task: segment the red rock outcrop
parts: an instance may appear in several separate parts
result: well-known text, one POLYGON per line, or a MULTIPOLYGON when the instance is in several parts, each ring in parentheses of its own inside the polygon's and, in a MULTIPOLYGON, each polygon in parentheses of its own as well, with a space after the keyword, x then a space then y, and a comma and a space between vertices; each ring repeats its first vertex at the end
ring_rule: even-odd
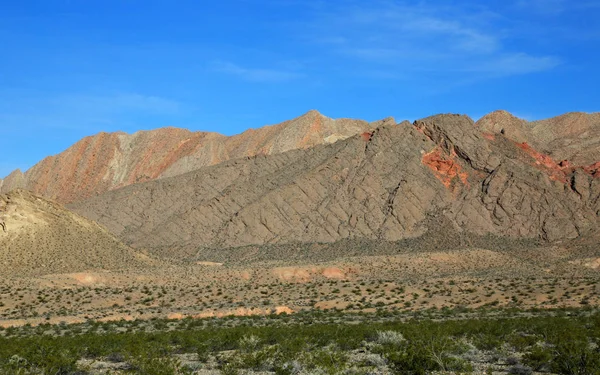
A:
POLYGON ((435 148, 434 150, 424 155, 422 159, 422 162, 431 169, 439 180, 448 188, 450 188, 453 182, 458 176, 458 180, 463 184, 467 184, 467 174, 462 171, 462 167, 455 160, 456 154, 443 155, 443 151, 439 148, 435 148))

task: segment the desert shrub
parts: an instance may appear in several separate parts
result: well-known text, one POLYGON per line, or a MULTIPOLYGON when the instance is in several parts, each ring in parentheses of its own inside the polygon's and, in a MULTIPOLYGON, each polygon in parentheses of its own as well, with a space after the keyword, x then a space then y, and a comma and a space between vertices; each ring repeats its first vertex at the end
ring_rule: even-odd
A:
POLYGON ((492 334, 482 333, 478 333, 472 337, 472 342, 475 347, 481 350, 495 350, 500 348, 502 344, 502 338, 492 334))
POLYGON ((403 335, 393 337, 393 335, 387 334, 381 336, 378 334, 377 338, 385 338, 375 351, 380 353, 386 360, 395 373, 404 374, 425 374, 435 371, 450 371, 465 372, 472 371, 471 365, 456 355, 463 353, 467 350, 466 345, 454 338, 463 332, 464 326, 451 323, 437 324, 430 322, 421 323, 402 326, 403 335))
POLYGON ((180 362, 175 358, 171 357, 162 357, 151 354, 144 356, 139 356, 132 358, 129 360, 136 373, 146 375, 191 375, 192 373, 190 370, 182 366, 180 362))
POLYGON ((258 350, 242 351, 238 352, 232 362, 236 364, 238 368, 258 370, 269 371, 275 368, 275 362, 280 360, 277 355, 277 349, 274 345, 270 347, 265 347, 258 350))
POLYGON ((433 371, 440 370, 440 366, 433 358, 430 353, 421 346, 413 343, 408 343, 399 348, 395 348, 387 347, 383 349, 382 356, 386 359, 388 364, 395 373, 402 374, 408 374, 423 375, 433 371))
MULTIPOLYGON (((364 365, 382 366, 383 362, 398 374, 421 374, 436 371, 468 372, 471 365, 462 359, 470 347, 466 343, 471 343, 481 350, 497 350, 505 343, 522 351, 524 365, 537 370, 551 371, 562 374, 597 375, 600 362, 598 349, 592 345, 600 339, 600 313, 588 310, 585 314, 574 314, 570 310, 553 316, 524 318, 507 316, 512 312, 502 312, 503 318, 475 318, 460 320, 432 321, 416 315, 414 320, 370 322, 367 315, 358 315, 364 322, 346 325, 338 313, 304 313, 284 318, 264 317, 215 320, 185 320, 175 327, 170 323, 168 331, 143 332, 150 327, 147 323, 120 322, 128 331, 124 333, 111 332, 113 325, 108 323, 96 323, 91 333, 63 334, 72 331, 68 326, 57 326, 61 336, 46 335, 43 331, 52 331, 51 327, 24 327, 13 330, 12 337, 0 336, 0 373, 16 374, 41 373, 72 373, 76 371, 75 364, 79 358, 111 358, 118 353, 137 366, 139 373, 152 366, 162 369, 162 374, 181 373, 185 371, 177 362, 170 361, 174 353, 197 353, 202 362, 222 352, 235 351, 232 363, 222 362, 221 372, 244 369, 267 370, 290 375, 308 372, 329 373, 358 370, 348 366, 347 352, 366 347, 378 361, 364 365), (15 355, 25 361, 10 360, 15 355)), ((150 322, 154 326, 166 327, 158 320, 150 322)))
POLYGON ((123 362, 125 361, 125 357, 122 353, 118 352, 112 352, 106 356, 106 360, 109 362, 116 363, 123 362))
POLYGON ((523 359, 523 363, 529 366, 536 371, 547 370, 552 362, 552 353, 550 348, 545 346, 539 345, 534 345, 528 352, 524 354, 523 359))
POLYGON ((512 366, 520 364, 520 360, 516 357, 512 356, 510 356, 506 358, 506 362, 507 364, 512 366))
POLYGON ((387 362, 385 358, 384 358, 379 354, 378 354, 371 353, 366 355, 362 362, 362 365, 366 366, 370 366, 380 368, 386 366, 387 362))
POLYGON ((519 364, 513 366, 508 369, 508 374, 513 375, 531 375, 533 370, 529 367, 519 364))
POLYGON ((386 331, 377 331, 376 336, 375 342, 382 345, 400 345, 406 340, 400 332, 388 330, 386 331))
POLYGON ((30 369, 35 369, 40 371, 45 374, 62 375, 70 374, 76 371, 76 362, 79 357, 78 353, 68 349, 54 346, 47 343, 43 343, 36 347, 30 348, 24 356, 27 360, 30 369))
POLYGON ((253 352, 258 350, 261 341, 260 338, 255 335, 247 335, 242 337, 239 341, 239 349, 244 352, 253 352))
POLYGON ((196 349, 196 353, 198 357, 198 360, 202 362, 206 362, 209 360, 211 352, 209 345, 208 345, 204 343, 201 343, 197 345, 196 349))
POLYGON ((328 346, 314 349, 303 353, 298 360, 304 367, 311 372, 319 372, 332 375, 342 372, 345 368, 348 360, 347 354, 335 345, 330 345, 328 346))
POLYGON ((303 366, 300 362, 296 360, 292 360, 292 361, 285 362, 282 364, 276 364, 274 367, 274 371, 276 375, 296 375, 300 374, 303 370, 303 366))
POLYGON ((29 374, 27 370, 29 366, 29 362, 24 358, 17 355, 13 355, 6 363, 3 368, 8 371, 15 374, 24 374, 22 375, 29 374))
POLYGON ((536 344, 539 340, 537 335, 528 334, 523 332, 514 332, 507 337, 507 343, 511 345, 516 351, 523 352, 528 348, 536 344))
POLYGON ((581 340, 570 340, 559 343, 556 346, 551 365, 551 370, 558 373, 568 375, 600 375, 600 353, 598 348, 592 349, 588 342, 581 340))
POLYGON ((236 368, 236 365, 231 363, 226 363, 219 369, 221 374, 224 375, 237 375, 239 374, 239 370, 237 366, 236 368))

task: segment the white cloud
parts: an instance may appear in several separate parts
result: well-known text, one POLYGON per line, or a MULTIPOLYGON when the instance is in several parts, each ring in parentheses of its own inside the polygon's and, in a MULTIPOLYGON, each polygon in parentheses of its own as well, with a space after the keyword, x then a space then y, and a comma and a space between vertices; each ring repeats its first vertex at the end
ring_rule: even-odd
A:
POLYGON ((565 0, 518 0, 516 3, 517 7, 523 9, 534 12, 549 15, 555 15, 563 12, 566 8, 567 4, 565 0))
MULTIPOLYGON (((382 44, 393 45, 398 44, 415 46, 427 41, 435 41, 435 47, 442 47, 468 51, 476 53, 488 53, 499 49, 498 37, 487 30, 479 29, 470 24, 474 22, 470 14, 465 16, 456 13, 456 9, 442 8, 420 5, 407 5, 403 4, 370 2, 370 6, 357 6, 347 9, 339 9, 334 12, 321 13, 315 23, 314 30, 319 41, 333 40, 338 44, 344 42, 352 44, 382 44), (448 40, 452 43, 443 43, 448 40)), ((482 13, 481 18, 488 18, 490 13, 482 13)))
POLYGON ((516 8, 523 11, 531 12, 546 16, 558 16, 563 13, 572 12, 583 12, 595 9, 600 9, 600 3, 596 0, 573 0, 569 1, 565 0, 517 0, 515 4, 516 8))
MULTIPOLYGON (((482 6, 439 5, 423 2, 412 3, 397 1, 371 1, 319 12, 308 29, 313 45, 326 45, 324 53, 350 58, 366 72, 378 71, 380 77, 407 77, 428 74, 442 77, 445 73, 457 75, 454 80, 472 82, 494 77, 527 74, 553 69, 561 63, 556 56, 531 53, 524 49, 512 47, 506 37, 511 34, 506 28, 506 18, 482 6), (470 77, 458 77, 462 72, 470 77)), ((555 8, 560 6, 556 0, 555 8)))
POLYGON ((301 77, 299 73, 288 71, 274 69, 256 68, 248 68, 240 66, 230 62, 219 61, 212 64, 212 69, 216 71, 237 76, 245 80, 255 82, 272 83, 285 82, 301 77))
POLYGON ((532 73, 543 71, 550 70, 560 65, 561 61, 555 57, 537 57, 522 53, 516 53, 503 55, 476 66, 470 67, 470 72, 481 72, 499 76, 516 75, 532 73))

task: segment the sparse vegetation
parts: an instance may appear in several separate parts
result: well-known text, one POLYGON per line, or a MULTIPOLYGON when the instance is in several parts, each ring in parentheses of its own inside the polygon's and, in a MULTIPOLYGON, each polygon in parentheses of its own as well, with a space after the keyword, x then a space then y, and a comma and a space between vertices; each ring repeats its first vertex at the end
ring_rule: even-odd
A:
POLYGON ((596 375, 600 373, 600 313, 592 310, 571 309, 547 311, 536 316, 534 312, 520 311, 450 311, 451 320, 432 321, 425 313, 402 322, 401 316, 356 315, 345 320, 342 312, 308 312, 292 316, 238 317, 215 319, 186 319, 175 321, 160 320, 102 323, 93 322, 77 325, 63 325, 55 332, 50 325, 21 327, 0 339, 0 367, 5 374, 95 374, 108 369, 113 373, 156 374, 195 374, 202 370, 213 369, 225 374, 249 370, 285 374, 315 373, 328 374, 357 373, 427 374, 438 371, 448 374, 459 373, 500 373, 526 375, 535 370, 555 374, 577 375, 582 374, 596 375))

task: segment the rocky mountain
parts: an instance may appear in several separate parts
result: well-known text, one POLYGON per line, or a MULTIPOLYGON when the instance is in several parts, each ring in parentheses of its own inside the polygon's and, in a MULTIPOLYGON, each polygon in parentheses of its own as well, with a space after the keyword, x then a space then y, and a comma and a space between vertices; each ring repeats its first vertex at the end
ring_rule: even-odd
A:
POLYGON ((27 275, 95 270, 120 269, 128 267, 144 267, 152 264, 151 259, 123 244, 100 225, 71 212, 58 204, 35 195, 27 191, 18 189, 0 197, 0 275, 27 275))
POLYGON ((578 112, 572 112, 556 117, 544 120, 529 122, 518 118, 505 111, 497 111, 489 114, 480 119, 476 125, 485 132, 496 134, 503 134, 508 138, 516 142, 525 142, 533 148, 557 161, 577 165, 591 165, 600 160, 600 113, 589 114, 578 112))
POLYGON ((128 186, 70 205, 75 211, 106 226, 114 235, 133 246, 167 254, 181 252, 189 254, 202 249, 271 244, 333 242, 345 239, 372 239, 393 241, 447 231, 521 238, 541 238, 551 242, 596 234, 600 215, 600 165, 595 158, 598 150, 589 136, 598 134, 597 114, 586 117, 585 124, 571 124, 571 116, 530 124, 501 111, 484 117, 476 124, 466 115, 440 115, 409 123, 394 125, 381 124, 378 128, 331 144, 317 145, 308 149, 234 159, 179 175, 128 186), (574 153, 571 140, 585 143, 574 153), (572 161, 562 161, 563 156, 572 156, 572 161), (547 150, 557 144, 562 148, 547 150), (574 129, 563 129, 570 124, 574 129))
POLYGON ((174 176, 206 166, 214 165, 227 160, 262 154, 268 155, 337 141, 359 133, 368 131, 381 124, 394 123, 391 117, 372 124, 365 121, 346 119, 331 119, 311 110, 302 116, 280 124, 246 131, 238 135, 227 137, 217 133, 195 132, 174 128, 165 128, 152 131, 141 131, 133 134, 117 133, 103 133, 84 138, 62 153, 46 158, 24 173, 18 170, 0 182, 0 193, 5 193, 16 188, 23 188, 62 203, 69 203, 91 197, 116 188, 164 177, 174 176))

